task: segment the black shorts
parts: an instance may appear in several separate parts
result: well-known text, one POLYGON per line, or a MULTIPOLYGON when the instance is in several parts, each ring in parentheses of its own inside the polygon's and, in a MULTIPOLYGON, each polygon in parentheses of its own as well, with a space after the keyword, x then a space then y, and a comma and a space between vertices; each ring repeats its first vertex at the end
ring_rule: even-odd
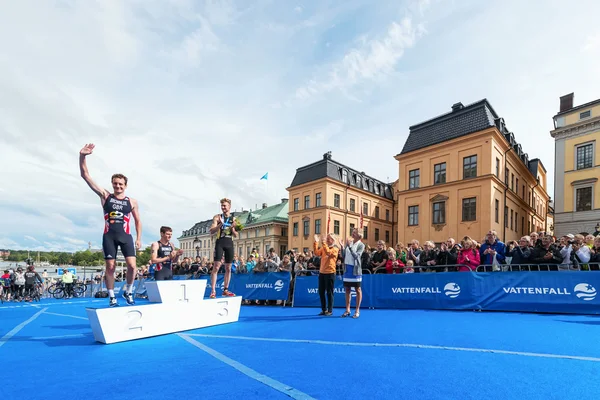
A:
POLYGON ((130 257, 136 257, 136 252, 132 235, 124 233, 116 233, 108 232, 103 235, 102 246, 105 260, 111 259, 115 260, 117 256, 117 251, 119 247, 122 253, 125 258, 130 257))
POLYGON ((170 280, 172 280, 173 276, 171 267, 162 267, 159 271, 155 270, 154 275, 154 277, 155 281, 170 280))
POLYGON ((232 263, 234 255, 234 250, 233 241, 231 238, 225 237, 226 238, 221 238, 217 240, 215 244, 214 257, 214 261, 221 261, 224 255, 226 265, 232 263))
POLYGON ((344 287, 349 287, 360 288, 362 282, 357 282, 343 281, 344 287))

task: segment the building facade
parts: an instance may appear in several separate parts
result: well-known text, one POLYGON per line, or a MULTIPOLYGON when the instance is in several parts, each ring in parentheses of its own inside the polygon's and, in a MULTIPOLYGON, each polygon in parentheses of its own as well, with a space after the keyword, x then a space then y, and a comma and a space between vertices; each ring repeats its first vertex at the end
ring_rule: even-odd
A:
POLYGON ((573 105, 574 93, 560 97, 560 105, 559 112, 553 117, 554 123, 554 129, 550 133, 555 140, 555 178, 554 182, 555 192, 554 210, 555 214, 555 232, 557 236, 580 233, 590 233, 594 232, 596 224, 600 222, 600 185, 598 181, 600 174, 600 99, 577 106, 573 105))
MULTIPOLYGON (((272 247, 281 257, 287 250, 288 239, 287 232, 288 220, 287 216, 288 204, 288 199, 282 199, 281 203, 269 207, 264 202, 261 209, 238 212, 232 212, 233 216, 243 224, 244 228, 234 240, 234 246, 237 255, 247 257, 254 247, 262 256, 272 247)), ((212 218, 197 223, 191 228, 183 232, 179 238, 180 248, 184 250, 183 257, 206 257, 212 261, 216 236, 210 234, 209 230, 212 223, 212 218)))
POLYGON ((451 237, 459 241, 466 235, 481 243, 490 229, 495 230, 500 240, 506 241, 515 240, 533 231, 545 231, 547 227, 547 209, 549 197, 546 191, 546 171, 540 159, 530 159, 488 101, 484 99, 468 106, 458 103, 453 106, 451 112, 411 127, 409 136, 401 153, 395 157, 399 166, 399 181, 396 195, 399 241, 406 244, 415 239, 422 243, 429 240, 439 244, 451 237))
POLYGON ((376 179, 333 160, 329 151, 320 161, 298 168, 291 184, 287 189, 290 199, 288 213, 289 217, 288 230, 289 235, 288 248, 300 251, 307 251, 313 248, 315 234, 333 233, 343 238, 349 237, 353 228, 362 228, 364 237, 363 241, 373 247, 378 240, 384 240, 388 246, 394 245, 394 211, 393 186, 376 179))

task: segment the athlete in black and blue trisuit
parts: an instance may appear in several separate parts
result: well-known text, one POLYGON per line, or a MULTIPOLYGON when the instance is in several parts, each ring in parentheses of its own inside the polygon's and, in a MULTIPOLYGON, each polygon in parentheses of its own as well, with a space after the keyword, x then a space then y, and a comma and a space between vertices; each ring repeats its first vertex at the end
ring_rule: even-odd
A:
POLYGON ((102 243, 106 269, 105 280, 109 295, 109 306, 118 306, 114 291, 114 284, 115 264, 118 248, 120 248, 127 265, 127 284, 123 296, 129 305, 135 304, 132 293, 133 283, 137 274, 136 259, 136 249, 140 250, 142 230, 137 201, 124 195, 127 184, 127 177, 121 174, 114 174, 111 179, 113 190, 113 194, 97 185, 92 179, 88 171, 86 163, 86 156, 92 154, 95 146, 91 144, 87 144, 81 149, 79 161, 81 175, 88 185, 100 198, 104 212, 105 226, 102 243), (137 237, 135 243, 131 234, 131 217, 134 217, 137 237))
POLYGON ((225 198, 220 201, 222 214, 214 215, 213 222, 210 228, 210 234, 217 234, 217 239, 215 243, 214 258, 214 265, 211 274, 211 298, 216 298, 216 293, 215 288, 217 280, 217 275, 224 257, 225 264, 224 285, 223 296, 235 296, 235 294, 229 291, 229 287, 231 276, 231 266, 234 255, 233 237, 237 237, 237 232, 235 229, 235 218, 230 214, 231 200, 225 198))
POLYGON ((161 239, 158 241, 153 243, 151 249, 151 263, 156 264, 155 269, 154 278, 156 281, 163 280, 171 280, 173 275, 172 272, 172 263, 176 262, 180 255, 183 254, 183 250, 176 250, 170 240, 172 236, 172 228, 163 225, 160 229, 160 233, 161 239))

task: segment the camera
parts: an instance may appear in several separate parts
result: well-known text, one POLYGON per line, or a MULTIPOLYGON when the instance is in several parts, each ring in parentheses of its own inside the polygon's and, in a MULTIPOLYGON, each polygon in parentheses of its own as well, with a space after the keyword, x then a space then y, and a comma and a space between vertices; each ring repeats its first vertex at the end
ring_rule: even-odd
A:
POLYGON ((577 241, 575 240, 568 240, 568 241, 567 243, 571 245, 577 244, 577 241))

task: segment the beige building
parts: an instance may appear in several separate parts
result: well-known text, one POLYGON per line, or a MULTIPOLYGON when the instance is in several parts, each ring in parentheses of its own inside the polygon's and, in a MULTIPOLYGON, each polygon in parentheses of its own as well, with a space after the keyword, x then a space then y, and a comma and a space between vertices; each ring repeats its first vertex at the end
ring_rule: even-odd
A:
POLYGON ((555 139, 555 165, 554 192, 555 230, 558 237, 571 233, 594 233, 596 224, 600 223, 600 184, 598 180, 600 176, 600 146, 596 144, 600 142, 600 99, 595 100, 578 106, 574 106, 574 93, 560 97, 560 108, 558 113, 553 117, 555 129, 550 132, 551 136, 555 139))
POLYGON ((401 153, 395 157, 399 166, 399 182, 396 197, 398 209, 397 221, 400 241, 406 244, 412 240, 442 242, 451 237, 459 240, 466 236, 482 242, 488 230, 492 229, 498 232, 499 239, 505 241, 514 240, 533 231, 545 231, 547 227, 547 209, 549 197, 546 191, 546 171, 540 159, 530 159, 512 133, 486 99, 467 106, 456 103, 450 112, 413 126, 401 153))
POLYGON ((329 151, 317 162, 298 168, 291 184, 287 189, 290 200, 288 213, 289 217, 288 231, 289 235, 288 247, 300 251, 307 251, 313 247, 315 234, 333 233, 344 238, 350 235, 352 228, 363 226, 364 242, 372 246, 379 240, 383 240, 389 245, 393 245, 394 204, 393 195, 394 190, 391 184, 385 183, 370 176, 333 160, 329 151))

